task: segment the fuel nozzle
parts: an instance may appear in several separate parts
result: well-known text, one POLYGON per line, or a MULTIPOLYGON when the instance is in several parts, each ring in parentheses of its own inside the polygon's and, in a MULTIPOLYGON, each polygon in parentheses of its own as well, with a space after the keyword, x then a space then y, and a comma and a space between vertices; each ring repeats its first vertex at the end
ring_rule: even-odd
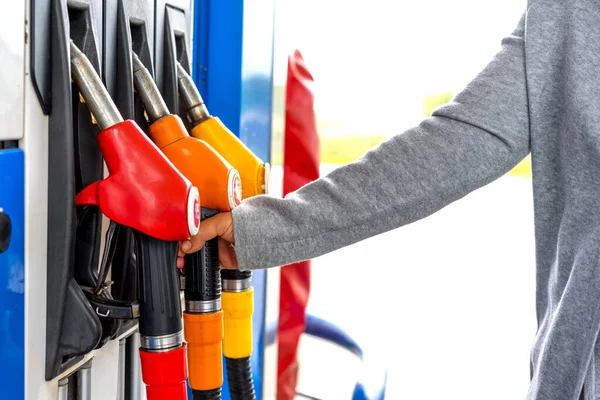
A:
POLYGON ((87 57, 71 41, 71 75, 80 92, 80 99, 85 102, 94 119, 101 130, 96 137, 110 175, 108 178, 93 183, 80 192, 76 198, 76 204, 99 206, 101 210, 109 219, 159 239, 173 241, 185 240, 199 231, 199 220, 195 220, 194 204, 200 205, 198 191, 167 159, 146 136, 133 120, 124 120, 87 57), (165 197, 163 193, 171 193, 165 197))
MULTIPOLYGON (((205 141, 189 136, 180 118, 170 113, 148 71, 134 54, 134 86, 147 112, 150 122, 148 134, 174 165, 201 190, 201 220, 223 211, 229 211, 241 203, 242 183, 238 171, 205 141)), ((221 303, 221 283, 217 239, 207 241, 201 251, 185 256, 185 302, 184 323, 185 337, 188 347, 189 383, 195 398, 220 399, 223 380, 222 366, 223 314, 221 303)), ((195 115, 202 111, 199 107, 195 115)))
POLYGON ((235 168, 240 172, 242 184, 242 198, 247 198, 268 192, 268 183, 270 171, 270 165, 259 158, 238 138, 227 128, 219 118, 210 114, 199 92, 192 79, 179 62, 177 66, 179 92, 194 128, 190 132, 193 137, 203 140, 211 146, 220 154, 235 168))
POLYGON ((72 76, 80 91, 82 100, 86 103, 101 130, 96 137, 109 172, 109 177, 92 184, 79 193, 76 198, 76 205, 96 205, 113 222, 132 228, 135 237, 138 266, 139 308, 139 328, 141 339, 140 353, 143 379, 147 386, 147 400, 171 399, 176 400, 187 400, 186 380, 187 376, 186 346, 183 340, 183 325, 176 264, 178 242, 196 234, 199 228, 200 200, 198 190, 170 162, 132 120, 124 121, 95 71, 83 53, 71 42, 72 76))

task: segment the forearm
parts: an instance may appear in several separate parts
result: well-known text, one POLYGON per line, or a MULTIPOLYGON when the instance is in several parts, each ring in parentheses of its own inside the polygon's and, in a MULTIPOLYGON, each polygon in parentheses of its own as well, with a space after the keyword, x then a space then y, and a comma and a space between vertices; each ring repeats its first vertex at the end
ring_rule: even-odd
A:
POLYGON ((408 131, 385 142, 355 162, 347 165, 289 195, 284 199, 262 196, 244 201, 233 213, 235 247, 240 269, 262 268, 286 264, 315 257, 423 218, 504 174, 526 156, 529 150, 528 115, 522 40, 517 31, 504 41, 502 51, 474 81, 448 105, 437 110, 434 115, 408 131))

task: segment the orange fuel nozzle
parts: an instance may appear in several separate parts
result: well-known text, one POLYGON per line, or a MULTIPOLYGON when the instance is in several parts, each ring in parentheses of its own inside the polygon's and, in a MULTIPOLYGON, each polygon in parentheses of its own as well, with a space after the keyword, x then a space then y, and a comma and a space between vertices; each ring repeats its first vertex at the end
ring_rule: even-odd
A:
POLYGON ((196 186, 201 194, 200 199, 201 207, 221 211, 229 211, 240 204, 242 195, 242 185, 239 173, 230 164, 205 142, 189 136, 180 118, 175 115, 170 115, 157 121, 149 127, 150 136, 176 168, 196 186), (168 139, 174 137, 173 132, 181 132, 178 140, 168 142, 168 139))
POLYGON ((190 133, 194 137, 205 141, 227 160, 231 165, 240 172, 242 184, 242 198, 247 198, 267 193, 270 170, 270 165, 259 158, 216 117, 210 115, 199 92, 192 79, 179 62, 177 66, 179 91, 189 116, 194 126, 190 133))
POLYGON ((219 211, 229 211, 241 202, 242 192, 242 183, 239 172, 208 143, 190 136, 180 118, 176 115, 170 114, 149 72, 137 56, 133 54, 133 66, 135 88, 141 99, 150 123, 149 134, 152 140, 183 175, 188 178, 201 194, 200 199, 201 207, 219 211))

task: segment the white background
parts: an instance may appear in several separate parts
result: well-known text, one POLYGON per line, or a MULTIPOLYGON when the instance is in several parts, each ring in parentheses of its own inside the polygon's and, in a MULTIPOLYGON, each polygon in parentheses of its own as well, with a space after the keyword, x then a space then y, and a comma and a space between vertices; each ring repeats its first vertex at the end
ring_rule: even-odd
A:
MULTIPOLYGON (((367 343, 388 367, 388 399, 432 400, 500 400, 525 398, 529 379, 529 351, 535 331, 535 276, 531 182, 528 178, 504 177, 424 220, 314 260, 310 311, 342 324, 363 343, 367 343)), ((487 63, 499 49, 501 39, 512 32, 525 8, 525 0, 482 0, 376 1, 307 0, 278 2, 275 47, 275 84, 285 84, 286 56, 294 48, 300 49, 315 79, 316 109, 319 119, 337 119, 356 124, 362 134, 403 131, 421 118, 423 97, 444 92, 458 93, 487 63)), ((358 360, 338 349, 304 337, 301 344, 300 391, 322 399, 349 399, 358 370, 358 360)), ((322 166, 324 174, 336 166, 322 166)), ((274 178, 276 183, 281 170, 275 169, 274 178)))

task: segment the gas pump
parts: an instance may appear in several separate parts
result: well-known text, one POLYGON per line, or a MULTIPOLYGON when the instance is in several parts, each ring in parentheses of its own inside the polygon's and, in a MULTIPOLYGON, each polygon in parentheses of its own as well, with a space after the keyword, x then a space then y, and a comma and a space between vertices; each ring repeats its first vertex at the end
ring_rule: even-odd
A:
MULTIPOLYGON (((223 351, 225 356, 231 399, 255 399, 255 394, 250 359, 252 352, 252 321, 254 292, 251 283, 252 271, 222 270, 221 275, 223 290, 224 332, 223 351)), ((204 140, 216 149, 235 167, 240 171, 242 182, 242 198, 247 198, 267 192, 269 165, 258 158, 222 123, 218 117, 211 116, 200 94, 193 81, 182 66, 178 64, 178 76, 180 93, 193 126, 191 132, 192 136, 204 140)))
MULTIPOLYGON (((229 290, 217 267, 216 242, 208 243, 201 253, 187 259, 183 280, 176 267, 177 243, 195 232, 189 227, 217 212, 230 210, 240 200, 244 176, 213 144, 194 138, 169 140, 166 133, 181 129, 174 116, 190 131, 177 80, 178 62, 189 72, 195 70, 198 85, 210 85, 213 102, 230 88, 242 87, 241 62, 260 53, 239 48, 251 26, 272 24, 272 14, 264 8, 272 1, 255 3, 200 2, 192 0, 32 0, 7 3, 0 19, 0 52, 3 62, 0 98, 4 129, 0 129, 0 319, 0 372, 4 397, 29 400, 174 399, 203 394, 230 397, 225 388, 222 341, 230 323, 224 321, 222 304, 229 290), (149 72, 172 116, 150 121, 142 91, 134 87, 140 61, 149 72), (195 168, 200 178, 190 176, 182 165, 184 157, 171 157, 190 144, 210 168, 195 168), (236 30, 231 43, 220 43, 234 25, 236 30), (185 380, 199 393, 190 393, 185 380)), ((256 309, 247 322, 254 341, 245 344, 245 354, 252 354, 256 398, 269 399, 274 385, 274 338, 266 333, 270 315, 276 318, 276 293, 270 290, 267 298, 266 272, 257 270, 253 276, 256 309)), ((253 138, 261 137, 260 147, 243 136, 242 140, 255 150, 268 151, 269 132, 253 129, 253 138)), ((266 37, 251 42, 265 49, 272 47, 272 34, 265 32, 266 37)), ((229 115, 242 113, 246 106, 237 100, 230 103, 229 115)), ((226 110, 209 104, 228 123, 226 110)), ((259 112, 261 121, 269 121, 268 111, 259 112)), ((264 93, 250 88, 246 94, 260 93, 264 93)))

